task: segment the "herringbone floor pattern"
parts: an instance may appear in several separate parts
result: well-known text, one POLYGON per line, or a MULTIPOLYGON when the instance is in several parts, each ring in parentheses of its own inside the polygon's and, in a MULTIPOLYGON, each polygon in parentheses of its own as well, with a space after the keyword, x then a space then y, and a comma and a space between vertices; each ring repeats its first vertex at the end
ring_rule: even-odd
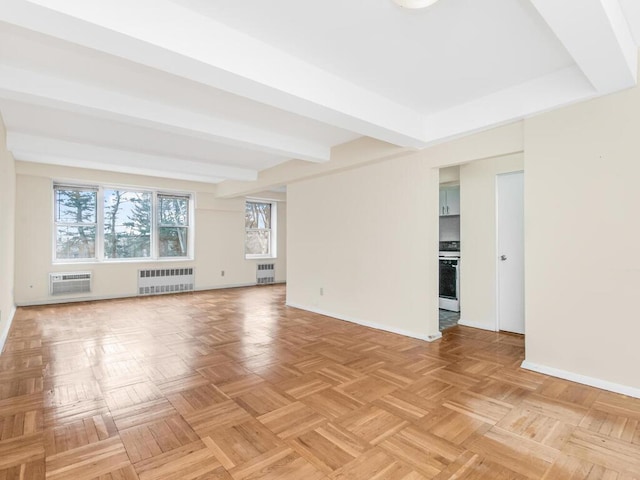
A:
POLYGON ((0 363, 0 479, 161 480, 278 480, 565 479, 640 479, 640 401, 522 370, 523 338, 454 326, 443 339, 432 344, 355 325, 284 306, 284 286, 274 286, 19 309, 0 363))

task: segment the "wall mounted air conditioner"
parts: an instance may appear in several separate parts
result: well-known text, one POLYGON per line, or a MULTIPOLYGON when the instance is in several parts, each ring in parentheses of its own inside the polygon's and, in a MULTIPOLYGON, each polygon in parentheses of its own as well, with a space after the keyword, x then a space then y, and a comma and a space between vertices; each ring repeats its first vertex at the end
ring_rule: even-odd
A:
POLYGON ((91 293, 92 272, 58 272, 49 274, 49 287, 50 295, 62 295, 84 293, 91 293))

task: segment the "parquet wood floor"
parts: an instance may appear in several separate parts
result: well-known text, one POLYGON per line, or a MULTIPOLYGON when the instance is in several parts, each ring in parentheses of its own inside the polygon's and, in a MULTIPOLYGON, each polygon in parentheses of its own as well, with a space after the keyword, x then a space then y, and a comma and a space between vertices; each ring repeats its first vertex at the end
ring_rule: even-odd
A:
POLYGON ((524 354, 522 337, 457 327, 445 331, 443 340, 429 343, 370 329, 284 306, 284 286, 270 286, 19 309, 0 361, 0 479, 161 480, 277 480, 611 479, 640 479, 640 401, 519 369, 524 354))

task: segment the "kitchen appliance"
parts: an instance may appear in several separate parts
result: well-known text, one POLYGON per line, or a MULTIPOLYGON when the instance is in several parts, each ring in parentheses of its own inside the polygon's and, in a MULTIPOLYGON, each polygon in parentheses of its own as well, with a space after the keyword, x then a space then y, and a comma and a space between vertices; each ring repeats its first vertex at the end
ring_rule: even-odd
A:
POLYGON ((459 302, 460 280, 459 272, 460 262, 460 241, 449 241, 447 242, 440 242, 439 263, 439 308, 442 309, 456 312, 460 312, 459 302))

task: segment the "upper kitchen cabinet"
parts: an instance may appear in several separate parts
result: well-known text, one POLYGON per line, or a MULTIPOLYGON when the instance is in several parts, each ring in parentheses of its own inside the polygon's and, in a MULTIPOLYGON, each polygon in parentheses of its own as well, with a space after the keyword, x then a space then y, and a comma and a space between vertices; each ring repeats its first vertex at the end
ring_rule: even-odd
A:
POLYGON ((440 188, 440 216, 456 215, 460 215, 460 186, 448 186, 440 188))

